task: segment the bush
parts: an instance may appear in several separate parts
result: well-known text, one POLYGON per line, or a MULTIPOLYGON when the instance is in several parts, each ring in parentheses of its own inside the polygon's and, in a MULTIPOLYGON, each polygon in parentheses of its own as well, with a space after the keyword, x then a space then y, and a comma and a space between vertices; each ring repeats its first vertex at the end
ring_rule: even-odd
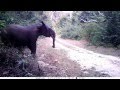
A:
POLYGON ((0 29, 4 28, 5 26, 5 21, 4 20, 0 20, 0 29))
POLYGON ((86 39, 92 43, 94 45, 104 45, 105 43, 103 41, 105 37, 104 34, 105 36, 105 26, 104 24, 106 23, 101 22, 103 23, 97 22, 91 22, 81 23, 76 19, 74 19, 75 17, 74 18, 70 20, 66 17, 66 19, 64 16, 63 20, 62 18, 58 24, 58 30, 60 30, 61 37, 64 38, 79 40, 82 39, 80 38, 86 39))
POLYGON ((120 11, 106 11, 104 12, 105 16, 107 25, 106 23, 106 29, 105 36, 103 42, 107 44, 111 44, 115 47, 119 46, 120 44, 120 11))
POLYGON ((18 50, 14 48, 12 48, 6 47, 1 45, 0 52, 0 76, 19 76, 18 73, 20 74, 21 73, 22 75, 21 71, 23 71, 18 68, 17 67, 18 61, 19 62, 21 60, 21 56, 18 54, 18 50), (17 69, 16 71, 16 67, 17 69))
POLYGON ((97 45, 101 45, 104 43, 102 41, 104 37, 104 28, 98 24, 96 23, 89 23, 85 25, 84 28, 81 33, 82 33, 82 37, 86 37, 84 38, 86 39, 92 43, 92 44, 97 45))
POLYGON ((57 31, 60 33, 62 38, 66 38, 80 40, 82 38, 84 38, 88 40, 92 43, 94 44, 97 43, 96 45, 102 41, 102 38, 103 28, 104 30, 103 26, 99 25, 100 23, 98 22, 102 22, 104 21, 104 17, 101 15, 100 14, 98 11, 84 11, 82 12, 78 11, 74 11, 74 14, 73 12, 72 18, 64 17, 58 22, 60 23, 57 23, 58 29, 57 31), (84 22, 81 22, 81 20, 84 20, 84 22))
POLYGON ((31 76, 39 76, 41 75, 41 71, 40 73, 37 67, 37 62, 34 62, 36 61, 31 59, 33 59, 32 56, 24 57, 22 53, 16 48, 10 48, 1 44, 0 45, 1 49, 0 47, 0 76, 3 77, 7 77, 5 76, 10 77, 24 77, 28 76, 26 77, 31 76), (35 65, 37 70, 35 72, 34 69, 35 69, 34 66, 35 65))
POLYGON ((66 38, 71 39, 80 40, 81 38, 81 31, 80 33, 81 29, 78 25, 77 27, 73 26, 74 27, 70 26, 70 27, 66 28, 68 27, 65 28, 61 35, 62 38, 66 38))
POLYGON ((61 35, 61 38, 65 38, 72 39, 80 40, 81 38, 80 30, 81 31, 82 30, 80 25, 78 25, 78 22, 77 24, 75 20, 73 25, 73 20, 70 19, 66 17, 63 17, 57 24, 57 28, 58 28, 57 32, 61 35))

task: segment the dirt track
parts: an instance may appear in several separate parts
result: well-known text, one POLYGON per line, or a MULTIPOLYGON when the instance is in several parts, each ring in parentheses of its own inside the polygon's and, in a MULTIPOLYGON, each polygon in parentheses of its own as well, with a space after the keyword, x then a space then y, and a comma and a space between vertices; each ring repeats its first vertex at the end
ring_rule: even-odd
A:
MULTIPOLYGON (((120 75, 120 58, 118 57, 107 55, 95 53, 92 51, 87 50, 76 46, 69 43, 59 38, 56 39, 56 47, 55 49, 51 48, 52 44, 52 39, 48 38, 43 39, 39 40, 38 39, 37 55, 39 56, 41 56, 37 59, 40 65, 47 66, 48 69, 48 65, 49 66, 54 69, 50 71, 56 71, 56 72, 62 70, 62 74, 56 75, 56 76, 84 76, 84 72, 85 74, 85 76, 93 76, 91 77, 98 76, 102 76, 100 75, 96 75, 92 74, 98 72, 108 76, 117 77, 119 77, 120 75), (68 59, 69 60, 63 60, 64 58, 61 59, 62 55, 63 54, 65 55, 62 56, 68 59), (65 51, 67 53, 65 54, 64 53, 65 51), (59 54, 57 53, 59 50, 59 54), (58 69, 57 67, 59 67, 59 70, 58 69), (45 52, 44 53, 44 54, 41 53, 45 52), (71 73, 68 72, 70 72, 71 70, 71 73), (66 74, 67 71, 68 73, 66 74), (44 42, 44 46, 43 44, 44 42), (81 72, 82 70, 82 74, 81 72), (46 42, 48 43, 45 43, 46 42), (39 49, 40 48, 42 49, 39 49), (62 60, 64 61, 61 61, 62 60), (66 65, 67 64, 69 65, 66 65), (66 69, 68 70, 65 70, 66 69)), ((52 74, 48 75, 46 76, 52 76, 50 75, 52 74)), ((55 76, 55 75, 51 75, 54 76, 55 76)))

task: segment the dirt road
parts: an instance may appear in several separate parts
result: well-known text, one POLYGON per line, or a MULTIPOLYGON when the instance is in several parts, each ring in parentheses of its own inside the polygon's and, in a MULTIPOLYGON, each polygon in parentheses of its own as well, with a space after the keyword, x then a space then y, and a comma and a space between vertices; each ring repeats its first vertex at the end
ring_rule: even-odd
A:
MULTIPOLYGON (((49 48, 50 52, 49 50, 50 53, 51 51, 53 52, 48 54, 53 57, 53 56, 51 55, 56 53, 56 50, 63 50, 68 54, 65 54, 66 56, 69 60, 67 62, 61 61, 62 62, 60 66, 62 67, 62 65, 66 63, 66 65, 69 61, 69 66, 66 68, 71 68, 70 71, 72 70, 74 72, 72 72, 73 76, 77 74, 73 74, 74 73, 76 73, 80 71, 78 70, 85 71, 84 73, 92 73, 91 69, 92 70, 94 70, 94 71, 106 74, 112 77, 119 77, 120 75, 120 58, 118 57, 113 56, 109 55, 99 54, 92 51, 87 50, 79 47, 75 45, 69 43, 59 38, 56 38, 56 48, 54 49, 49 46, 52 46, 52 39, 46 38, 44 39, 43 40, 43 41, 38 40, 38 48, 40 47, 41 49, 42 45, 42 44, 39 43, 44 42, 44 46, 42 47, 47 47, 43 50, 45 51, 47 49, 47 53, 49 48), (77 66, 77 68, 75 71, 73 66, 77 66), (73 62, 77 63, 78 64, 73 64, 73 62)), ((54 55, 54 61, 50 61, 53 63, 54 62, 59 62, 60 64, 60 59, 56 59, 55 60, 55 56, 57 58, 57 57, 61 57, 60 55, 56 54, 56 56, 54 55)), ((44 56, 40 55, 43 57, 45 56, 44 54, 48 55, 46 53, 46 52, 42 55, 44 56)), ((43 60, 44 62, 48 62, 48 60, 43 60)), ((39 48, 38 51, 38 56, 40 52, 39 48)), ((64 71, 65 67, 63 67, 63 69, 64 71)), ((61 54, 64 52, 60 52, 61 54)), ((53 60, 53 58, 51 59, 49 60, 53 60)), ((53 64, 52 64, 53 66, 55 65, 53 64)), ((57 63, 56 65, 58 66, 57 63)), ((48 57, 47 55, 46 57, 48 57)))
POLYGON ((119 77, 120 75, 120 58, 118 57, 116 57, 108 55, 101 54, 95 53, 91 51, 86 50, 82 48, 80 48, 76 46, 66 42, 62 41, 62 39, 57 38, 56 41, 56 47, 59 49, 63 49, 67 51, 68 53, 69 58, 74 61, 75 61, 80 64, 81 68, 84 69, 89 69, 94 68, 96 71, 103 72, 110 75, 110 76, 115 77, 119 77))

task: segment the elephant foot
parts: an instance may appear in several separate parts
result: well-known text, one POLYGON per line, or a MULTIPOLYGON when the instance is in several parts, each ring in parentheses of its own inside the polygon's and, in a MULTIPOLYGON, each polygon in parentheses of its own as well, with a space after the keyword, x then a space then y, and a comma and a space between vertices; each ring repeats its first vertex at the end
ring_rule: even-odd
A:
POLYGON ((51 46, 54 48, 55 48, 55 46, 51 46))

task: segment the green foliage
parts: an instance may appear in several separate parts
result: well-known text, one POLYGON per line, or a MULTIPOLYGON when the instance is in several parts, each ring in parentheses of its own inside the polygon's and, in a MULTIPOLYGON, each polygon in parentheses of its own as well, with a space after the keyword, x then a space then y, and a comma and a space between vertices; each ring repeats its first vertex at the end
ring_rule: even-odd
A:
POLYGON ((84 38, 88 40, 94 45, 102 45, 107 46, 112 45, 116 47, 120 45, 120 11, 84 11, 82 12, 78 11, 74 11, 73 16, 72 14, 72 18, 67 17, 67 16, 62 18, 57 24, 57 30, 61 35, 62 38, 66 38, 80 40, 82 38, 84 38))
POLYGON ((6 12, 1 11, 0 14, 0 28, 1 28, 9 24, 18 24, 25 25, 29 24, 34 23, 38 20, 41 20, 39 18, 35 16, 35 11, 4 11, 6 12))
POLYGON ((99 26, 99 22, 102 22, 104 19, 102 15, 100 15, 98 11, 82 11, 84 12, 78 11, 74 11, 74 14, 73 12, 72 18, 64 17, 60 20, 58 24, 57 24, 59 32, 60 33, 62 38, 66 38, 80 40, 81 38, 85 38, 87 39, 94 44, 99 42, 103 39, 101 38, 102 36, 102 32, 103 28, 102 28, 100 24, 99 26), (83 24, 81 21, 82 19, 84 22, 83 24))
POLYGON ((65 29, 63 33, 61 35, 62 38, 74 39, 79 40, 81 39, 81 34, 79 29, 81 28, 75 27, 70 27, 66 29, 65 29))
POLYGON ((119 45, 120 45, 120 11, 108 11, 104 12, 106 20, 106 29, 105 36, 103 42, 107 44, 111 44, 116 47, 119 45))
POLYGON ((34 19, 37 19, 32 17, 34 17, 34 15, 32 11, 7 11, 6 13, 9 17, 11 21, 9 24, 12 24, 10 23, 14 24, 13 23, 18 24, 26 25, 34 21, 34 19))
POLYGON ((81 27, 82 26, 75 24, 77 23, 72 24, 72 20, 69 19, 64 17, 65 18, 62 18, 58 24, 58 28, 59 32, 60 33, 62 38, 74 39, 79 40, 81 39, 81 33, 80 35, 81 27))
POLYGON ((0 29, 4 28, 5 26, 5 21, 4 20, 0 20, 0 29))
POLYGON ((80 33, 82 33, 82 37, 83 37, 90 41, 92 44, 97 45, 101 45, 104 43, 102 41, 104 37, 104 31, 105 31, 103 27, 99 24, 95 23, 87 23, 89 24, 85 24, 84 27, 83 31, 80 33))
POLYGON ((8 24, 10 20, 9 16, 5 13, 7 12, 0 11, 0 29, 4 28, 6 24, 8 24))

